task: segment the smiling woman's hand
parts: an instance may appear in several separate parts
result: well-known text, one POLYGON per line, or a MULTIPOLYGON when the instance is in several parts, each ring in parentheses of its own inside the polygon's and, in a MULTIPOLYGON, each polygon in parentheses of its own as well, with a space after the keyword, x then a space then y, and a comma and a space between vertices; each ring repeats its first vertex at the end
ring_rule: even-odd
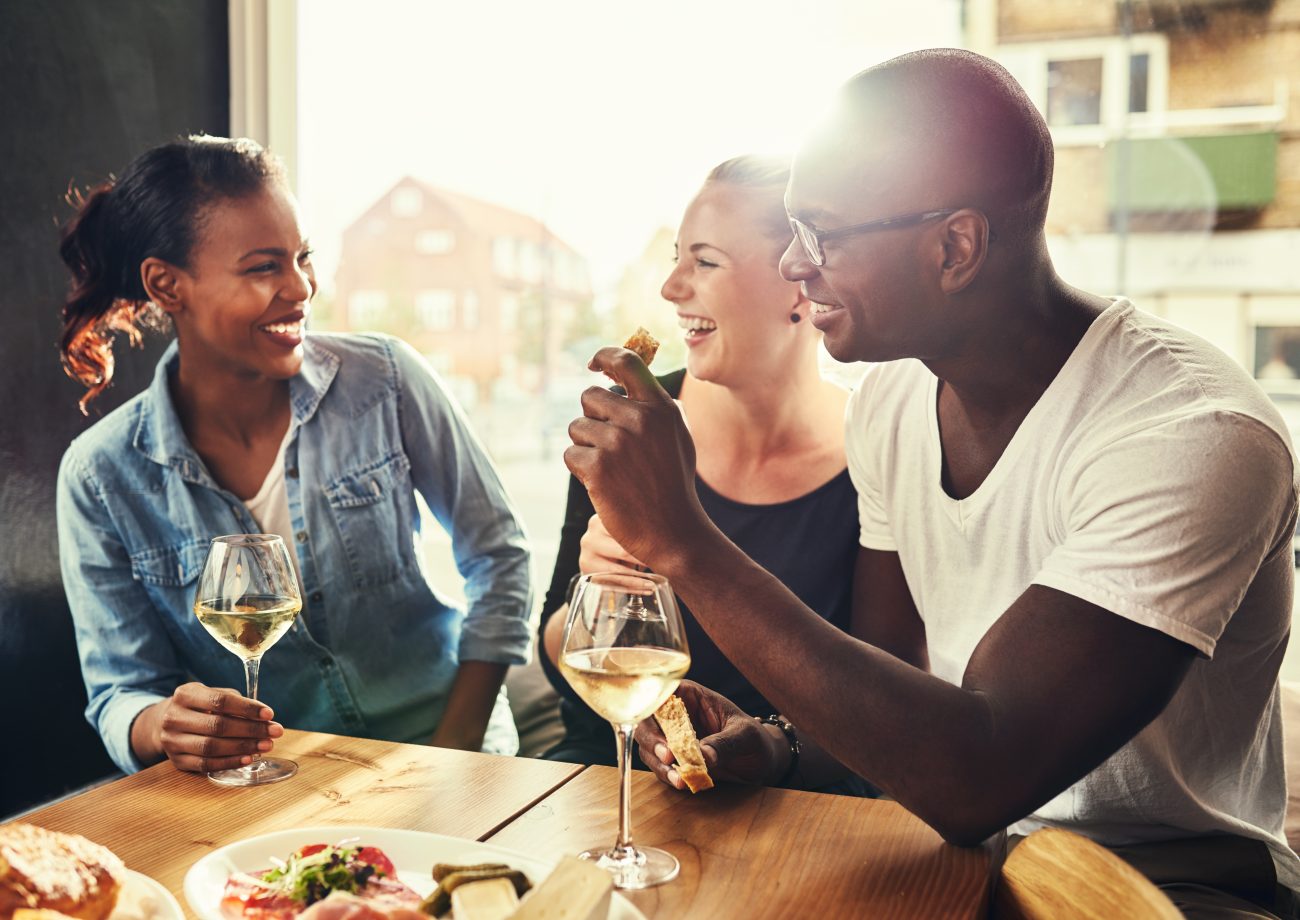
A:
POLYGON ((271 751, 273 740, 283 734, 283 727, 273 720, 273 711, 260 702, 247 698, 232 689, 208 687, 196 681, 179 686, 171 697, 147 708, 136 718, 131 731, 132 747, 137 757, 146 764, 167 758, 180 770, 195 772, 212 772, 250 764, 254 756, 271 751))

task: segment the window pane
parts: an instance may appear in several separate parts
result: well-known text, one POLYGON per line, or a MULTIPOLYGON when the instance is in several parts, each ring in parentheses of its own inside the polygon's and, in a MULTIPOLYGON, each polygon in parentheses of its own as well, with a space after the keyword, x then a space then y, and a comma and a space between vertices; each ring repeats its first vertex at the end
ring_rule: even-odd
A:
POLYGON ((451 252, 455 246, 455 236, 450 230, 440 229, 420 231, 415 238, 415 248, 417 252, 426 255, 439 255, 451 252))
POLYGON ((452 290, 438 289, 420 291, 416 296, 415 303, 417 320, 421 328, 432 331, 440 331, 450 329, 454 323, 455 294, 452 290))
POLYGON ((1259 326, 1256 330, 1255 376, 1262 380, 1295 380, 1300 378, 1300 327, 1259 326))
POLYGON ((1149 77, 1150 55, 1146 53, 1132 54, 1129 60, 1129 89, 1128 112, 1147 112, 1149 108, 1149 77))
POLYGON ((1075 60, 1055 60, 1048 63, 1047 119, 1051 126, 1074 125, 1093 125, 1100 124, 1103 63, 1100 57, 1075 60))

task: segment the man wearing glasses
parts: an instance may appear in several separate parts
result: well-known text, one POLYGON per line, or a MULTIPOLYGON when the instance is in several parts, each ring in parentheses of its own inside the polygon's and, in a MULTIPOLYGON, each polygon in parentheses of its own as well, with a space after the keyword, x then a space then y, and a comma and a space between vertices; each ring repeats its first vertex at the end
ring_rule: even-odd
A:
MULTIPOLYGON (((1286 800, 1277 676, 1289 633, 1296 468, 1284 423, 1245 372, 1211 345, 1132 306, 1072 288, 1055 274, 1043 234, 1054 160, 1048 127, 1025 94, 999 65, 966 51, 930 51, 904 56, 857 75, 842 91, 837 109, 795 156, 786 198, 794 237, 782 260, 783 275, 802 282, 829 351, 839 359, 879 362, 853 395, 846 423, 849 466, 860 496, 861 549, 855 577, 855 617, 867 625, 868 644, 829 627, 713 528, 693 496, 694 449, 673 404, 631 353, 607 348, 592 361, 627 387, 627 399, 594 387, 586 393, 565 461, 586 486, 605 525, 628 552, 668 578, 718 645, 790 723, 760 724, 705 688, 682 685, 712 770, 724 780, 812 783, 831 758, 866 776, 954 843, 971 845, 1003 829, 1022 835, 1047 824, 1071 828, 1116 849, 1183 905, 1236 906, 1254 916, 1291 915, 1300 866, 1281 834, 1286 800)), ((638 732, 641 755, 667 783, 682 787, 657 730, 649 721, 638 732)))

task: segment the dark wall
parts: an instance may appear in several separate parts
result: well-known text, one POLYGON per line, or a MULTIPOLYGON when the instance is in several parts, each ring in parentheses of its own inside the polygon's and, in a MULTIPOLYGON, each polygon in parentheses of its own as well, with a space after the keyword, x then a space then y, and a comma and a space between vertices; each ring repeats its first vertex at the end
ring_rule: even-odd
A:
POLYGON ((0 10, 0 817, 110 773, 113 767, 84 717, 85 695, 58 566, 54 488, 59 459, 71 439, 146 385, 165 340, 148 336, 144 351, 132 350, 119 338, 117 383, 93 405, 88 419, 76 407, 82 389, 62 374, 56 348, 65 275, 57 255, 57 227, 71 212, 62 199, 70 182, 85 187, 120 169, 144 148, 190 132, 229 133, 227 0, 4 0, 0 10))

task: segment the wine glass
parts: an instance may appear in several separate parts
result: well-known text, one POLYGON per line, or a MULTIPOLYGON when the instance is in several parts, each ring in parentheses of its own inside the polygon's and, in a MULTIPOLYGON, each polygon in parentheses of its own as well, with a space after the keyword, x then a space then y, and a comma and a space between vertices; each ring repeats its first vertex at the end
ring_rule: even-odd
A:
MULTIPOLYGON (((276 534, 236 534, 213 539, 195 594, 194 611, 200 623, 219 643, 244 660, 248 698, 257 699, 261 656, 292 626, 302 607, 301 592, 284 540, 276 534)), ((273 783, 294 775, 298 768, 294 761, 281 758, 262 758, 256 753, 250 765, 208 773, 208 779, 222 785, 249 786, 273 783)))
POLYGON ((663 883, 677 876, 680 866, 675 857, 661 849, 633 845, 630 823, 631 744, 633 731, 639 722, 653 713, 673 693, 690 666, 690 657, 679 611, 667 580, 657 574, 620 572, 581 575, 573 586, 558 668, 576 692, 593 710, 611 722, 616 735, 621 782, 618 837, 612 849, 595 848, 580 854, 610 872, 618 889, 640 889, 663 883))

